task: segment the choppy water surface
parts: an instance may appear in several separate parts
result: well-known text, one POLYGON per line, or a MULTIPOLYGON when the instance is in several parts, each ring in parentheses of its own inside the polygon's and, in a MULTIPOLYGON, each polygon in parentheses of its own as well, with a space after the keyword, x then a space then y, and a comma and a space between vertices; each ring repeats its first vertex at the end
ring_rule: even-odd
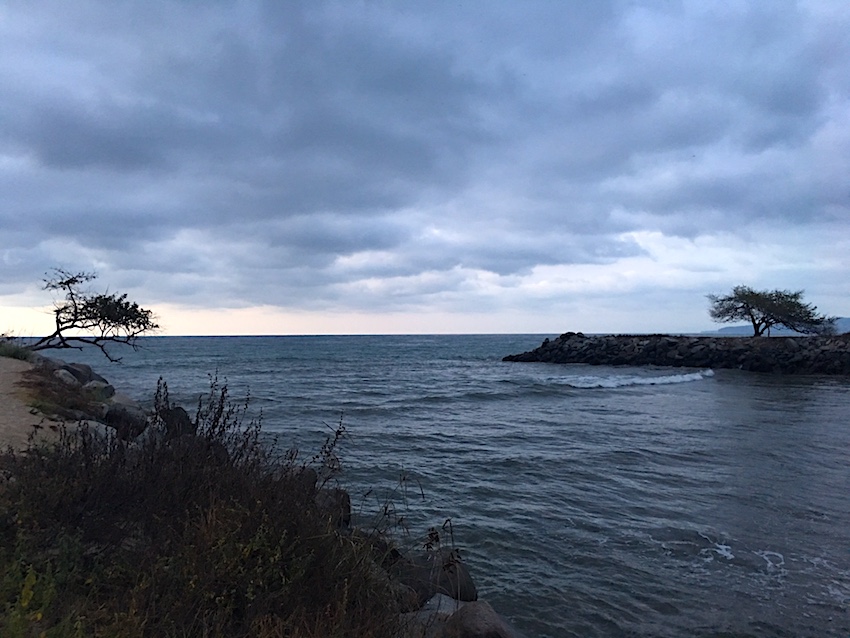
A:
POLYGON ((265 429, 313 452, 341 415, 351 436, 344 446, 345 482, 357 507, 373 512, 389 497, 403 510, 405 498, 396 488, 401 475, 407 476, 407 517, 415 534, 449 517, 483 596, 528 636, 849 636, 850 625, 850 380, 824 377, 776 377, 725 370, 567 366, 500 362, 501 356, 537 347, 543 336, 495 336, 147 338, 144 352, 126 355, 123 365, 113 367, 91 355, 66 358, 90 361, 120 388, 149 401, 159 375, 164 375, 175 398, 191 407, 217 368, 237 397, 250 390, 253 410, 262 410, 265 429))

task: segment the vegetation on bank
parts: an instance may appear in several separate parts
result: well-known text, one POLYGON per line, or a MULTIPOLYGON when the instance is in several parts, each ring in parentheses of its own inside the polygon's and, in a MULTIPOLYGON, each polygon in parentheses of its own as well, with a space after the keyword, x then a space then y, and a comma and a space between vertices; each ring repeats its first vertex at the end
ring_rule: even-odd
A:
POLYGON ((397 592, 386 570, 380 567, 390 546, 381 535, 340 531, 337 514, 317 505, 316 493, 339 466, 335 450, 344 430, 341 425, 312 460, 302 461, 294 451, 281 456, 262 443, 258 421, 247 419, 245 408, 229 401, 226 387, 215 383, 196 413, 197 435, 167 440, 161 436, 164 415, 172 408, 164 384, 157 391, 155 422, 149 436, 131 444, 93 430, 65 431, 56 447, 33 447, 22 454, 0 454, 0 635, 7 637, 149 636, 294 637, 316 638, 399 636, 400 622, 397 592))
POLYGON ((4 334, 0 334, 0 357, 5 357, 25 361, 29 361, 31 357, 31 350, 23 345, 17 340, 4 334))

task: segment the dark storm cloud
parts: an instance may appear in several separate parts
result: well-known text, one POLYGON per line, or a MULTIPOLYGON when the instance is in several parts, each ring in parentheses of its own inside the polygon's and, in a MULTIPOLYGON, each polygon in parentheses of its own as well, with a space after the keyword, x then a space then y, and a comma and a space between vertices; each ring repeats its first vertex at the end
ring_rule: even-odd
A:
POLYGON ((10 2, 0 9, 0 226, 3 291, 55 265, 115 271, 111 279, 149 287, 161 299, 201 301, 215 289, 227 304, 341 305, 358 281, 387 280, 392 295, 431 298, 441 285, 448 294, 469 289, 468 271, 492 273, 508 286, 542 266, 604 264, 648 254, 629 233, 654 231, 692 239, 762 223, 788 228, 847 220, 848 104, 850 93, 849 16, 841 2, 703 3, 678 2, 494 3, 256 2, 239 3, 105 2, 10 2))

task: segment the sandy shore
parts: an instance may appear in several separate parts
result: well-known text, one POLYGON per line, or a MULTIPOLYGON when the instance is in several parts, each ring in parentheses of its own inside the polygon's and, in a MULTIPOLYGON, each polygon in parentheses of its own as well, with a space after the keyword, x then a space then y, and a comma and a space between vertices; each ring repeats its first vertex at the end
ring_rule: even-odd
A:
POLYGON ((5 450, 9 445, 16 450, 22 450, 26 445, 27 439, 35 426, 38 430, 38 439, 50 438, 55 435, 56 423, 47 419, 41 414, 33 414, 26 402, 26 394, 24 389, 16 383, 21 380, 22 373, 32 368, 32 364, 12 358, 0 357, 0 448, 5 450))

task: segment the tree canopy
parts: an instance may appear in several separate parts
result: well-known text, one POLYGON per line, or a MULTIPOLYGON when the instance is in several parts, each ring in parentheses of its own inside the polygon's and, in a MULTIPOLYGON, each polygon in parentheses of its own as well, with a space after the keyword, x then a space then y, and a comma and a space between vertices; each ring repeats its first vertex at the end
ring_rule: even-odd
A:
POLYGON ((754 336, 770 335, 771 327, 783 327, 805 334, 828 334, 834 331, 835 318, 818 314, 816 306, 802 302, 803 290, 795 291, 780 290, 760 291, 742 285, 734 287, 731 293, 721 296, 712 294, 706 295, 710 302, 709 313, 713 320, 723 323, 742 321, 749 321, 754 331, 754 336))
POLYGON ((44 289, 62 294, 62 298, 54 302, 55 331, 28 347, 32 350, 41 350, 53 348, 70 348, 81 349, 85 345, 92 345, 100 349, 110 361, 118 361, 107 348, 108 344, 118 343, 137 349, 137 337, 158 329, 151 311, 140 307, 136 302, 129 301, 126 294, 91 293, 82 289, 83 285, 95 279, 97 274, 83 272, 73 273, 60 269, 54 269, 52 277, 45 279, 44 289))

